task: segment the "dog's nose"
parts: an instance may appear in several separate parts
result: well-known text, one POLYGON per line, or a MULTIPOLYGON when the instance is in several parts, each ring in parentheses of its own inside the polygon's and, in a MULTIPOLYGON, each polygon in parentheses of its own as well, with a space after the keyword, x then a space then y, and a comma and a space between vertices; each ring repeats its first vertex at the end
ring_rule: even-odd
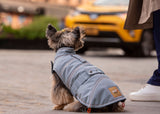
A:
POLYGON ((49 24, 48 27, 49 30, 52 30, 53 28, 51 24, 49 24))

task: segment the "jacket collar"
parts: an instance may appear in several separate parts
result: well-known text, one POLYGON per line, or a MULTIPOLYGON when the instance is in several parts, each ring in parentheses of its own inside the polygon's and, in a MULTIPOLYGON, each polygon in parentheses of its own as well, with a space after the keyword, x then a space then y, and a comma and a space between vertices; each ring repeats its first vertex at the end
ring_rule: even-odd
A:
POLYGON ((63 47, 57 50, 57 54, 70 54, 68 53, 72 54, 70 53, 74 54, 76 53, 74 50, 74 48, 68 47, 63 47))

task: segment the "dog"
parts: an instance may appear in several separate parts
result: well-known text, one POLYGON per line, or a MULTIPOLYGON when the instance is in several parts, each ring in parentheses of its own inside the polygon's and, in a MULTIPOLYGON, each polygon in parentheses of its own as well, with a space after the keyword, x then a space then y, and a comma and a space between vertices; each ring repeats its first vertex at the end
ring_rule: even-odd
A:
POLYGON ((75 53, 75 52, 84 46, 85 30, 82 28, 78 27, 72 28, 74 29, 66 28, 62 30, 58 31, 57 32, 56 28, 49 24, 46 30, 46 36, 48 40, 48 43, 49 47, 53 49, 56 53, 56 55, 54 61, 54 65, 52 61, 52 63, 53 85, 51 94, 52 98, 52 101, 55 105, 53 109, 56 110, 63 110, 73 112, 89 112, 87 113, 94 112, 119 112, 124 111, 124 107, 126 98, 124 97, 119 88, 113 81, 109 79, 109 77, 105 75, 103 71, 88 62, 84 59, 75 53))

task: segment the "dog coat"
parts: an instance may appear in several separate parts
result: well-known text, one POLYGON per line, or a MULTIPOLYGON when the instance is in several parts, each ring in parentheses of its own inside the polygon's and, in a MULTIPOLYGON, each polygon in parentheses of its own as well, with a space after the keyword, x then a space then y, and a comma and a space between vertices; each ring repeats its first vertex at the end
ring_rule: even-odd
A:
POLYGON ((58 74, 58 75, 65 85, 71 92, 76 99, 81 103, 89 108, 101 108, 111 104, 115 103, 119 101, 125 101, 126 98, 122 95, 118 86, 104 74, 104 72, 88 62, 76 54, 73 48, 65 47, 59 49, 58 50, 55 57, 53 69, 52 70, 58 74))

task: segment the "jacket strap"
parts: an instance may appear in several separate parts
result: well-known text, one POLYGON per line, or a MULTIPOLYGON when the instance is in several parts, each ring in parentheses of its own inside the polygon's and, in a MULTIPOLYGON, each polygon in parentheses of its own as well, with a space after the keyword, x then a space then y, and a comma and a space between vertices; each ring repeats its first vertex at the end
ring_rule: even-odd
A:
POLYGON ((52 74, 56 71, 53 70, 54 64, 51 60, 51 72, 52 74))

